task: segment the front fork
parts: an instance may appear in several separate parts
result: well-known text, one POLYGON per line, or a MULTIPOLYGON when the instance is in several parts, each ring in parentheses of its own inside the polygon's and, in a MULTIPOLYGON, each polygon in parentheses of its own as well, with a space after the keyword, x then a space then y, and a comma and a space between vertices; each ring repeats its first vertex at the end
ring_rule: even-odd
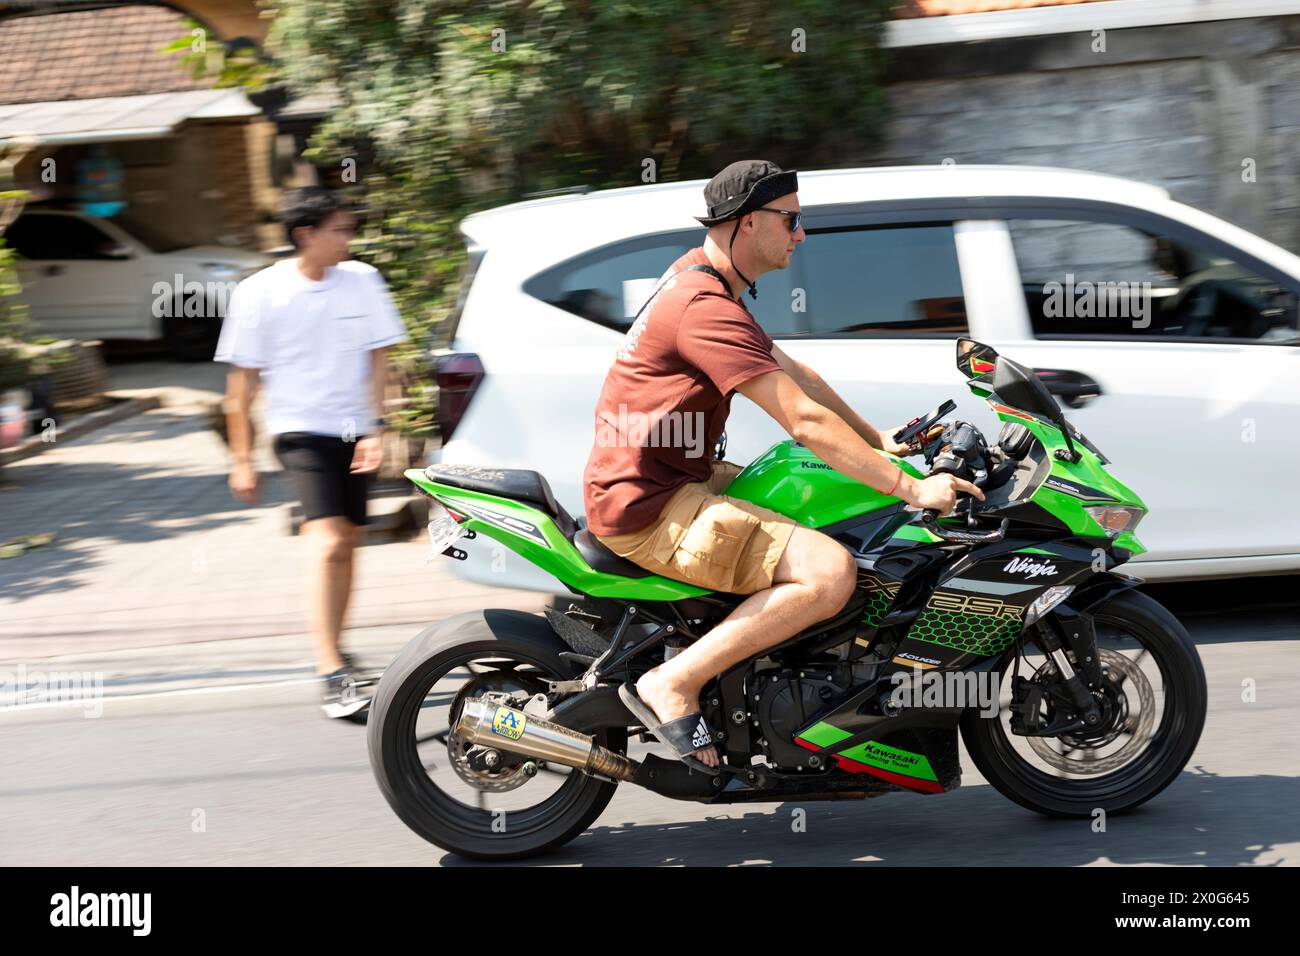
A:
POLYGON ((1062 680, 1047 686, 1016 675, 1012 679, 1011 728, 1013 733, 1026 736, 1054 736, 1063 733, 1094 730, 1101 723, 1104 712, 1089 688, 1102 688, 1103 678, 1096 643, 1095 628, 1091 614, 1061 611, 1031 625, 1033 639, 1053 662, 1062 680), (1052 697, 1061 716, 1047 724, 1043 723, 1040 707, 1045 694, 1052 697), (1075 669, 1066 656, 1066 647, 1071 651, 1079 668, 1075 669))

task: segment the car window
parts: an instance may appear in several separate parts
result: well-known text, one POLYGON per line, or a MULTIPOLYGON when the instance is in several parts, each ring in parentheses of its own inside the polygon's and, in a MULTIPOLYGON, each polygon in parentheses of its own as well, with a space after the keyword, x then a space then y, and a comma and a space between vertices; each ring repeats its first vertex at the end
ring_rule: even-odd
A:
POLYGON ((452 310, 442 325, 444 330, 443 344, 449 345, 454 339, 465 309, 469 294, 486 251, 483 247, 471 243, 466 246, 466 257, 460 272, 457 297, 452 310))
POLYGON ((22 257, 33 260, 55 259, 56 238, 51 221, 57 217, 33 215, 20 215, 10 226, 4 235, 5 243, 22 257))
POLYGON ((110 257, 107 253, 119 244, 93 224, 72 216, 25 214, 17 219, 5 233, 6 242, 21 255, 32 260, 104 259, 110 257))
POLYGON ((599 324, 622 331, 629 328, 638 310, 653 292, 660 277, 674 261, 698 243, 700 233, 692 232, 642 238, 604 247, 543 272, 527 281, 524 286, 525 292, 552 305, 599 324))
POLYGON ((951 223, 829 231, 810 234, 795 253, 805 295, 811 336, 920 336, 932 334, 953 335, 969 331, 952 227, 951 223))
POLYGON ((1147 232, 1125 224, 1057 219, 1027 220, 1008 221, 1033 332, 1039 338, 1172 336, 1216 340, 1293 341, 1297 333, 1297 297, 1295 292, 1223 255, 1187 241, 1147 232))
POLYGON ((70 259, 97 259, 110 258, 108 251, 117 247, 118 243, 94 225, 78 218, 65 216, 63 217, 45 217, 57 221, 55 228, 55 258, 70 259))
MULTIPOLYGON (((622 331, 630 327, 638 311, 654 291, 666 270, 686 252, 702 244, 705 234, 700 229, 635 239, 602 248, 547 270, 524 283, 525 292, 550 304, 599 324, 622 331)), ((764 275, 758 282, 758 299, 745 298, 745 303, 761 326, 774 336, 796 332, 803 328, 802 318, 792 307, 791 276, 787 272, 764 275)))

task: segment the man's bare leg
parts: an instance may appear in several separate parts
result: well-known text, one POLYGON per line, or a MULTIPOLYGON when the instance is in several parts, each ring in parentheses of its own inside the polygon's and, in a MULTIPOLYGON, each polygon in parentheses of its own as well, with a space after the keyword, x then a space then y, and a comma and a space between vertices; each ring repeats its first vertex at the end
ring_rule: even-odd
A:
MULTIPOLYGON (((635 686, 638 694, 662 722, 684 716, 699 709, 699 694, 704 684, 733 665, 783 641, 811 625, 833 616, 845 606, 856 584, 856 565, 847 549, 824 534, 800 526, 793 533, 774 574, 772 587, 748 596, 729 616, 688 648, 642 676, 635 686)), ((716 749, 712 746, 696 751, 694 756, 711 767, 720 763, 716 749)))
POLYGON ((301 532, 311 540, 311 553, 308 576, 308 610, 317 675, 333 673, 344 665, 339 652, 342 625, 349 601, 353 574, 353 556, 360 529, 344 517, 331 516, 303 523, 301 532))

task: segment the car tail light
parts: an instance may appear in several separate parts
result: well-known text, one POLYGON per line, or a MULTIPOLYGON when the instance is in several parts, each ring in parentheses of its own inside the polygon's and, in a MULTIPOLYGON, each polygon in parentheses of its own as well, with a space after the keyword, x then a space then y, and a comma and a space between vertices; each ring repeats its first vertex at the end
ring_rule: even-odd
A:
POLYGON ((485 376, 485 369, 476 353, 453 353, 437 357, 434 366, 434 377, 439 390, 437 415, 443 443, 449 440, 455 428, 463 416, 479 384, 485 376))

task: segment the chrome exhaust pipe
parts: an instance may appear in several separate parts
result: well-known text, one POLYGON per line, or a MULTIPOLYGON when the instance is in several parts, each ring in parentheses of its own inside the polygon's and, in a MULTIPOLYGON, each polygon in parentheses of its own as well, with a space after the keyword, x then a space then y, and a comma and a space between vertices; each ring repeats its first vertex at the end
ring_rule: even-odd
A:
POLYGON ((636 763, 595 743, 592 737, 510 707, 497 705, 479 698, 468 698, 463 705, 461 715, 453 731, 454 735, 461 740, 567 766, 620 781, 632 781, 637 767, 636 763))

